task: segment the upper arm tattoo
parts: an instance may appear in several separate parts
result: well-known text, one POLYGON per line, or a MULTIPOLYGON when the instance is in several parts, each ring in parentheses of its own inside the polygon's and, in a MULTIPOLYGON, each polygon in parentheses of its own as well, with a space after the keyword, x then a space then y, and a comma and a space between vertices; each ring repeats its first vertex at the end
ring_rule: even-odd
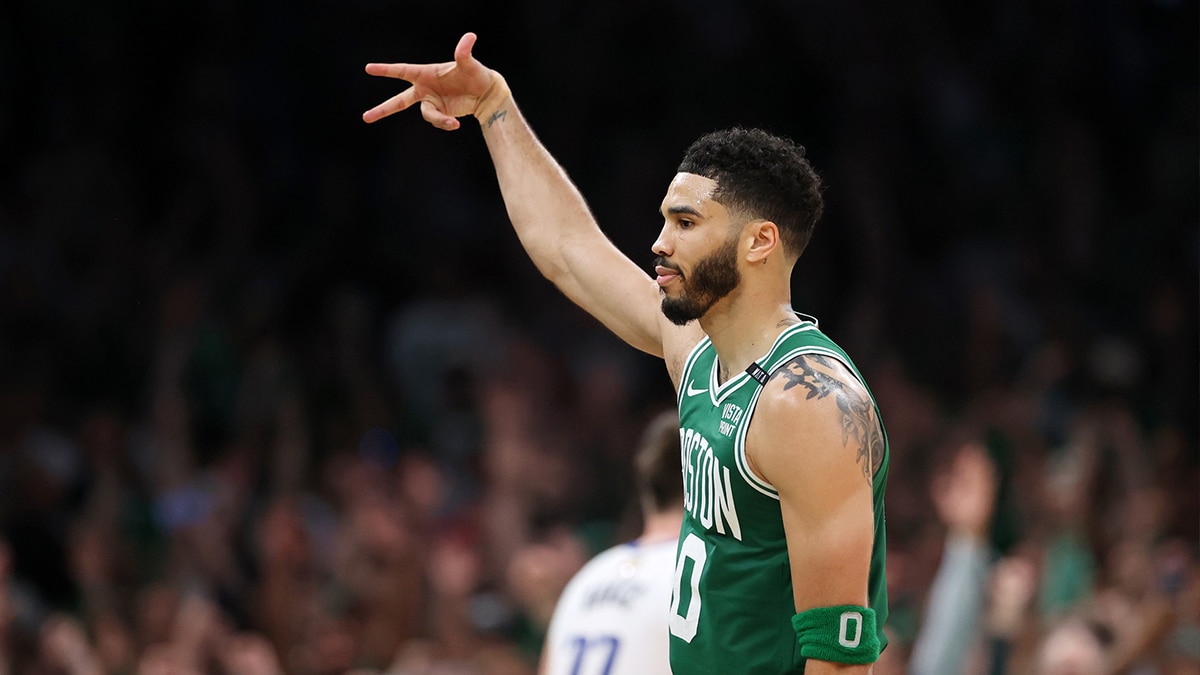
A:
POLYGON ((856 459, 869 483, 873 483, 874 477, 882 464, 884 452, 884 441, 873 403, 864 393, 856 379, 850 387, 843 380, 845 370, 841 365, 821 354, 803 354, 790 361, 772 377, 785 377, 784 390, 801 385, 809 391, 806 399, 818 398, 822 399, 833 395, 841 415, 843 446, 856 448, 856 459))

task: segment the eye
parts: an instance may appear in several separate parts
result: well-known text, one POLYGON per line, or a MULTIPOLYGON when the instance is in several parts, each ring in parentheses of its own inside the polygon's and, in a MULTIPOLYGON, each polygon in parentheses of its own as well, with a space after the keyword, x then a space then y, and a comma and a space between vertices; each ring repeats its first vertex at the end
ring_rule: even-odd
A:
POLYGON ((679 219, 679 225, 681 229, 690 229, 694 225, 693 221, 686 219, 679 219))

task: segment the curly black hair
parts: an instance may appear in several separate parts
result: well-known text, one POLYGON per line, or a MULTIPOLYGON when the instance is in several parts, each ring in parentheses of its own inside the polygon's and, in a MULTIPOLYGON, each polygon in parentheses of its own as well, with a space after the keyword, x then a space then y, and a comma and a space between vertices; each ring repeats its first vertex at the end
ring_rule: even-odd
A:
POLYGON ((700 175, 714 180, 718 183, 713 198, 727 208, 739 211, 750 217, 771 220, 779 226, 785 251, 797 257, 803 252, 823 211, 822 181, 807 159, 805 148, 788 139, 776 136, 760 129, 748 129, 737 127, 707 134, 696 140, 688 149, 676 171, 700 175))

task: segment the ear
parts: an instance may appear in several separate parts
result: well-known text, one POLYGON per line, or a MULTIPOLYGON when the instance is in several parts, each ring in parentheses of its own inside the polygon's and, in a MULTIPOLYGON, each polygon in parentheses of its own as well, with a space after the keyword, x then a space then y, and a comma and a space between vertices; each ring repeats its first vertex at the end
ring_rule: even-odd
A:
POLYGON ((749 247, 746 253, 746 261, 752 265, 764 263, 771 255, 781 251, 780 233, 777 224, 769 220, 752 220, 746 224, 742 235, 749 241, 749 247))

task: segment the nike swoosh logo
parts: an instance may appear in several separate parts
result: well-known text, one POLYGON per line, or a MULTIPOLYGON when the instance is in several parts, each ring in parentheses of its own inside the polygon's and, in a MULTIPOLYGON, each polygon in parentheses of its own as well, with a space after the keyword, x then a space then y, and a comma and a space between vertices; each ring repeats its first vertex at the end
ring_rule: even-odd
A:
POLYGON ((687 385, 686 391, 686 395, 690 397, 707 393, 709 389, 694 389, 692 381, 689 381, 687 385))

